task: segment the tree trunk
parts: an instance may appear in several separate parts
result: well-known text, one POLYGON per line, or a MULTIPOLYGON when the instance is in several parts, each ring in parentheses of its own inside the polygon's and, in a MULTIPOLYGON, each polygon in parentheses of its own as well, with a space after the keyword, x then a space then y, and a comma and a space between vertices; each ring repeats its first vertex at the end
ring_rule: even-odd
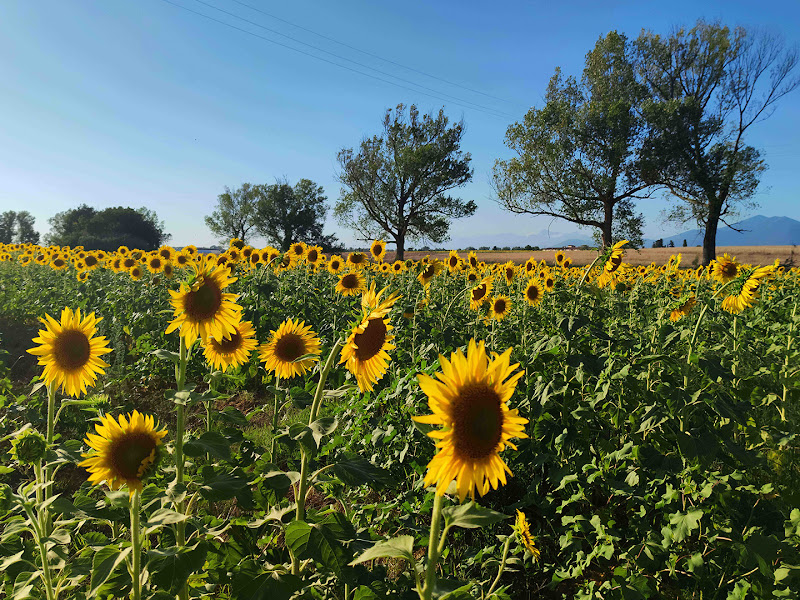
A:
POLYGON ((604 248, 613 245, 612 233, 613 213, 613 203, 609 201, 604 201, 604 220, 602 230, 602 243, 604 248))
POLYGON ((716 257, 716 238, 720 214, 720 207, 717 202, 713 201, 709 203, 709 211, 704 235, 703 246, 702 264, 708 266, 716 257))
POLYGON ((404 260, 405 244, 405 237, 403 234, 395 236, 396 247, 396 251, 395 260, 404 260))

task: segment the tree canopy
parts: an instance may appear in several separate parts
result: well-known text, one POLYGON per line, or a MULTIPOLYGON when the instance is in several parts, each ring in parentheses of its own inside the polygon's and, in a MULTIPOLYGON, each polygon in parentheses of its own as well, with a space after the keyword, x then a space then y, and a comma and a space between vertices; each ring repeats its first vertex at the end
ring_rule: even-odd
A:
POLYGON ((406 107, 400 103, 394 111, 387 110, 384 117, 382 134, 364 139, 357 150, 344 147, 337 156, 340 167, 339 180, 344 186, 334 212, 339 223, 354 230, 365 241, 385 237, 396 246, 396 257, 402 260, 407 239, 427 239, 437 244, 448 239, 450 220, 472 215, 477 207, 475 203, 451 196, 448 192, 469 182, 473 174, 470 167, 471 155, 460 150, 465 125, 463 121, 451 125, 441 109, 437 116, 420 115, 415 105, 411 105, 406 116, 406 107))
POLYGON ((38 244, 40 235, 34 228, 35 218, 27 211, 6 211, 0 214, 0 243, 27 243, 38 244))
POLYGON ((257 231, 270 242, 278 246, 284 251, 288 250, 292 243, 299 241, 322 246, 325 252, 337 250, 337 241, 335 235, 323 235, 323 228, 327 211, 327 198, 324 194, 324 189, 309 179, 300 179, 293 188, 287 181, 279 181, 272 185, 259 186, 259 191, 254 218, 257 231))
POLYGON ((87 249, 94 249, 108 251, 115 250, 122 245, 143 250, 153 250, 167 242, 170 236, 164 232, 164 224, 158 218, 155 212, 149 209, 143 208, 137 210, 129 207, 111 207, 99 211, 83 203, 77 208, 58 213, 48 220, 51 228, 50 233, 46 236, 48 244, 57 245, 82 246, 87 249))
POLYGON ((648 182, 665 186, 673 196, 682 201, 670 215, 679 222, 695 221, 705 229, 703 245, 703 263, 708 264, 716 257, 716 235, 719 222, 730 224, 728 220, 750 205, 766 165, 759 151, 745 143, 744 135, 751 126, 771 115, 776 101, 796 88, 800 80, 791 75, 799 60, 796 49, 786 50, 780 38, 739 28, 732 30, 717 23, 707 23, 701 20, 692 29, 678 28, 666 37, 645 31, 636 41, 639 74, 647 88, 648 99, 643 106, 643 114, 649 125, 649 132, 643 146, 643 170, 648 182))
POLYGON ((629 43, 624 35, 612 32, 598 40, 593 50, 587 54, 582 79, 564 78, 558 68, 549 83, 542 108, 531 108, 522 121, 508 127, 505 144, 518 154, 509 160, 497 160, 494 169, 494 184, 500 205, 511 212, 553 217, 598 230, 603 245, 609 245, 619 238, 641 240, 642 217, 634 213, 632 199, 649 197, 649 185, 641 178, 638 149, 645 131, 637 110, 646 92, 636 78, 629 43))
POLYGON ((238 189, 232 190, 226 186, 225 192, 219 195, 216 207, 210 216, 205 216, 205 223, 212 233, 216 236, 225 244, 232 238, 237 238, 246 243, 248 237, 256 228, 256 210, 257 204, 263 193, 261 186, 244 183, 238 189))

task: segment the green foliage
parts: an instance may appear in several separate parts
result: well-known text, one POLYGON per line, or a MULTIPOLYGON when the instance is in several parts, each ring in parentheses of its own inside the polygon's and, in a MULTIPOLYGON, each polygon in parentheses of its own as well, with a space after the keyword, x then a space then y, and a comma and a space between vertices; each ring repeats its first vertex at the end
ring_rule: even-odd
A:
POLYGON ((137 209, 122 207, 111 207, 99 211, 85 204, 76 208, 58 213, 48 220, 51 229, 46 242, 52 245, 82 246, 88 250, 114 251, 123 245, 144 250, 154 250, 168 241, 170 236, 164 232, 164 226, 153 211, 145 208, 137 209))
POLYGON ((256 217, 258 203, 263 194, 261 186, 244 183, 238 189, 232 190, 225 186, 225 192, 218 196, 216 208, 211 215, 205 217, 206 225, 212 233, 225 243, 234 238, 247 242, 248 235, 255 230, 257 224, 256 217))

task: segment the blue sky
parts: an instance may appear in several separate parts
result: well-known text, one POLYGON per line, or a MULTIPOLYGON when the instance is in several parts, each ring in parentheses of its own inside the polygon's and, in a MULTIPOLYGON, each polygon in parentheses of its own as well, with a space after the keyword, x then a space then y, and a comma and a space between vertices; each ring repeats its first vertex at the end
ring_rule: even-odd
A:
MULTIPOLYGON (((614 28, 634 38, 643 27, 666 33, 673 24, 693 24, 697 18, 720 19, 727 24, 761 27, 800 43, 800 3, 793 1, 738 1, 605 2, 592 1, 487 3, 483 2, 271 2, 240 0, 277 17, 379 56, 501 99, 488 97, 362 54, 229 0, 169 0, 179 5, 275 41, 396 83, 399 87, 335 66, 202 17, 161 0, 98 1, 5 0, 0 10, 0 210, 30 210, 43 233, 52 214, 86 203, 100 208, 117 205, 153 208, 166 223, 174 245, 214 243, 203 221, 226 186, 310 178, 325 187, 331 206, 339 196, 336 155, 342 147, 355 147, 364 136, 378 133, 383 112, 401 102, 431 113, 443 106, 449 117, 466 121, 463 149, 473 155, 474 179, 459 194, 478 203, 476 216, 454 222, 451 232, 455 239, 490 233, 570 232, 574 226, 545 218, 519 217, 503 212, 492 199, 491 169, 495 159, 511 156, 503 141, 507 125, 521 119, 529 106, 539 106, 548 81, 557 65, 567 74, 580 75, 585 55, 598 38, 614 28), (255 24, 437 91, 413 90, 414 86, 298 44, 255 24), (212 6, 245 18, 248 23, 216 10, 212 6)), ((769 166, 758 194, 758 215, 800 217, 795 176, 800 155, 800 90, 782 100, 772 118, 753 127, 746 141, 764 151, 769 166)), ((647 218, 646 237, 661 237, 678 231, 674 226, 661 224, 659 213, 668 203, 654 200, 639 204, 647 218)), ((347 241, 352 237, 330 220, 328 228, 347 241)))

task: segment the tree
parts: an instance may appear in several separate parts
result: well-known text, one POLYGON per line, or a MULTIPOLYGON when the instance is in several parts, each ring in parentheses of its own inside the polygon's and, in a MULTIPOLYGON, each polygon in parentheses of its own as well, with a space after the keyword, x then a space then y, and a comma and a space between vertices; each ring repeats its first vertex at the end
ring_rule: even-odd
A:
POLYGON ((244 183, 241 187, 235 190, 225 187, 225 192, 219 195, 216 208, 211 215, 205 217, 205 223, 212 233, 219 238, 226 245, 231 238, 238 238, 246 243, 248 234, 256 228, 256 210, 258 201, 262 192, 260 186, 244 183))
POLYGON ((55 245, 82 246, 87 249, 110 251, 115 250, 122 245, 143 250, 155 250, 171 237, 163 231, 163 225, 154 211, 147 209, 135 209, 128 207, 111 207, 99 211, 83 203, 77 208, 58 213, 48 220, 51 229, 47 237, 47 243, 55 245))
POLYGON ((508 127, 505 142, 518 155, 510 160, 497 160, 494 169, 494 186, 501 206, 513 213, 555 217, 586 227, 598 228, 604 246, 611 245, 616 237, 641 239, 642 215, 634 215, 632 199, 649 197, 651 185, 641 179, 638 150, 644 135, 644 125, 637 110, 644 97, 644 87, 637 81, 626 36, 613 32, 599 39, 592 51, 587 54, 581 82, 572 77, 564 79, 559 68, 550 80, 542 109, 531 108, 521 122, 508 127), (616 210, 621 210, 625 226, 634 228, 629 231, 614 225, 616 210))
POLYGON ((463 120, 450 126, 442 108, 435 117, 427 114, 420 117, 416 106, 411 105, 406 118, 404 104, 399 104, 394 111, 387 109, 383 123, 383 134, 363 139, 357 152, 350 148, 342 149, 337 156, 341 171, 337 177, 344 186, 334 212, 339 223, 356 231, 363 241, 385 237, 396 246, 396 257, 403 260, 406 241, 410 239, 427 239, 435 244, 448 240, 450 220, 473 215, 477 207, 473 201, 464 201, 447 193, 468 183, 473 173, 470 167, 471 155, 459 150, 465 127, 463 120))
POLYGON ((6 211, 0 215, 0 243, 25 243, 38 244, 39 240, 39 233, 34 230, 34 226, 35 218, 27 211, 6 211))
POLYGON ((663 248, 664 246, 663 239, 659 238, 652 243, 652 248, 663 248))
POLYGON ((708 265, 716 256, 716 235, 719 222, 730 225, 728 220, 750 205, 766 165, 758 150, 744 143, 744 135, 751 126, 773 114, 776 101, 796 88, 800 80, 790 77, 799 59, 796 49, 785 50, 783 42, 778 38, 737 28, 733 31, 717 23, 707 23, 701 20, 690 31, 680 27, 665 38, 647 31, 636 40, 638 70, 652 100, 643 104, 643 114, 649 125, 649 134, 643 146, 643 171, 648 182, 665 186, 681 202, 670 216, 680 222, 695 221, 704 228, 703 263, 708 265))
POLYGON ((327 198, 322 187, 307 179, 300 179, 294 187, 290 186, 286 180, 279 181, 272 185, 259 186, 260 190, 256 208, 255 219, 256 227, 260 234, 283 250, 287 251, 292 243, 299 241, 322 246, 325 252, 338 251, 339 245, 335 235, 323 235, 323 228, 327 210, 327 198))

